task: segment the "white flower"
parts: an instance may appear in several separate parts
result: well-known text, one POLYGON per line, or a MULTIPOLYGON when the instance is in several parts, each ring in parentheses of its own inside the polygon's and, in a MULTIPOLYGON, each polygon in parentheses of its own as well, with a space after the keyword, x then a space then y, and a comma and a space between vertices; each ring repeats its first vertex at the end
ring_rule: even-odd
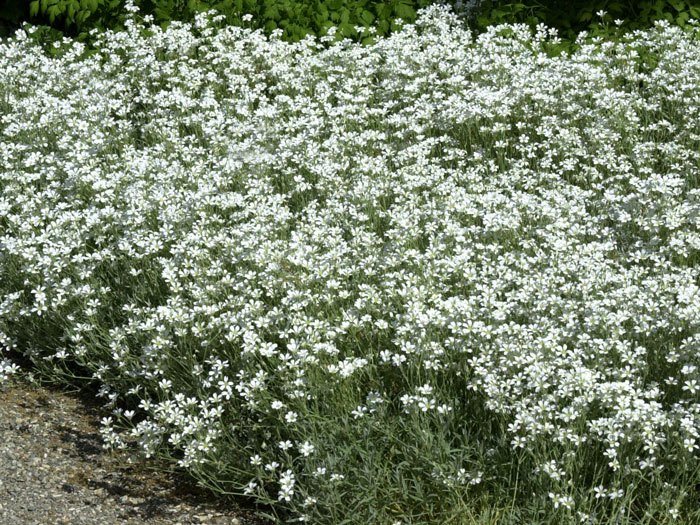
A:
POLYGON ((300 453, 305 457, 309 456, 313 453, 315 449, 314 445, 307 441, 305 441, 299 448, 300 453))
POLYGON ((686 391, 692 395, 693 395, 699 391, 700 391, 700 384, 697 380, 693 379, 689 380, 686 380, 682 386, 682 390, 686 391))
POLYGON ((280 489, 278 495, 278 500, 281 501, 283 500, 289 502, 294 494, 295 478, 293 472, 290 470, 286 470, 280 477, 279 481, 280 489))
POLYGON ((621 489, 620 489, 616 491, 612 491, 607 494, 608 498, 612 500, 615 499, 619 499, 623 497, 624 493, 625 492, 621 489))
POLYGON ((574 505, 573 497, 566 495, 557 494, 550 492, 549 497, 552 501, 555 509, 559 508, 560 506, 568 509, 572 509, 574 505))

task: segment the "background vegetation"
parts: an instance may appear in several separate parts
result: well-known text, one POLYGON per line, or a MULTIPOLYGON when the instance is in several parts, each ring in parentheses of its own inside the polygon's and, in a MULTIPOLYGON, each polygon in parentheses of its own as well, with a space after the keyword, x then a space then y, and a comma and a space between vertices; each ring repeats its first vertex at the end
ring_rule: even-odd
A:
MULTIPOLYGON (((416 20, 416 11, 441 0, 136 0, 143 14, 151 14, 159 25, 165 26, 173 20, 191 21, 198 12, 215 9, 225 15, 227 24, 242 25, 244 14, 253 15, 252 24, 269 32, 280 28, 284 40, 297 41, 309 34, 324 35, 331 26, 336 26, 338 38, 349 37, 369 43, 373 41, 372 35, 356 31, 360 27, 375 26, 377 35, 386 35, 397 29, 396 18, 412 23, 416 20)), ((624 20, 623 28, 631 30, 650 27, 657 20, 663 19, 684 27, 690 18, 700 18, 700 0, 575 0, 564 2, 557 0, 443 0, 462 13, 473 29, 482 30, 492 24, 522 22, 533 24, 542 23, 557 28, 565 39, 574 40, 577 33, 584 30, 598 34, 607 30, 600 26, 596 12, 605 10, 610 20, 624 20)), ((38 37, 69 35, 86 41, 92 28, 102 29, 119 27, 124 21, 123 0, 1 0, 0 5, 0 36, 8 36, 25 21, 44 26, 38 37)))
POLYGON ((630 30, 648 28, 657 20, 666 20, 680 26, 685 26, 690 18, 700 19, 700 0, 572 0, 565 2, 557 0, 525 0, 519 1, 485 0, 481 3, 475 26, 482 28, 491 25, 501 23, 526 22, 531 24, 544 23, 548 26, 557 28, 564 37, 574 39, 577 33, 584 30, 593 31, 599 30, 597 12, 603 10, 611 20, 621 19, 625 28, 630 30))
MULTIPOLYGON (((338 27, 338 37, 359 37, 356 27, 375 26, 379 35, 386 35, 397 28, 395 21, 398 17, 409 23, 416 20, 416 11, 431 4, 436 0, 136 0, 143 14, 150 14, 163 27, 173 20, 191 21, 198 12, 215 9, 225 16, 228 24, 243 25, 242 17, 247 14, 253 16, 253 24, 269 32, 281 28, 285 40, 297 41, 309 34, 324 35, 332 25, 338 27)), ((123 0, 4 0, 2 16, 7 31, 25 20, 47 25, 62 32, 83 39, 87 38, 89 30, 93 28, 103 29, 117 27, 124 22, 123 0)))

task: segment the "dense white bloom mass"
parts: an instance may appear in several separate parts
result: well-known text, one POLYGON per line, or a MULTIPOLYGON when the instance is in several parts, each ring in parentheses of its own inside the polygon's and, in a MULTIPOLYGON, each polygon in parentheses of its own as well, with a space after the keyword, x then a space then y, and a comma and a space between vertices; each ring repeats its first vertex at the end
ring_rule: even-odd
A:
MULTIPOLYGON (((217 29, 202 16, 194 27, 174 22, 165 30, 128 21, 126 31, 101 35, 95 53, 69 42, 60 58, 51 58, 21 35, 0 43, 0 349, 18 348, 48 373, 94 376, 110 406, 139 398, 139 410, 106 425, 105 440, 119 446, 136 439, 147 454, 171 454, 192 473, 216 487, 256 495, 322 521, 325 506, 367 480, 406 479, 424 472, 447 501, 495 482, 505 454, 536 459, 516 473, 537 480, 541 503, 562 512, 609 504, 632 479, 674 486, 659 473, 697 473, 700 441, 700 53, 697 27, 688 33, 663 24, 618 43, 584 44, 570 56, 547 53, 550 32, 516 25, 492 28, 476 39, 445 9, 424 10, 417 23, 367 48, 344 41, 326 47, 310 38, 294 45, 236 26, 217 29), (362 453, 390 462, 397 478, 375 478, 352 467, 362 453), (415 438, 392 439, 394 430, 415 438)), ((14 368, 0 360, 0 382, 14 368)))

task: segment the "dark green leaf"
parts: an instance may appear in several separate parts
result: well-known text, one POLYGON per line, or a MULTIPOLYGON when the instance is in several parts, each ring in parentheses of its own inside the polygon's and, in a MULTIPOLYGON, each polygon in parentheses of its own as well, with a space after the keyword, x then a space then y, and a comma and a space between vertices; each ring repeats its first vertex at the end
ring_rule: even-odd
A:
POLYGON ((682 12, 684 11, 686 6, 684 1, 682 0, 668 0, 670 5, 678 12, 682 12))
POLYGON ((402 3, 398 3, 394 9, 396 16, 401 18, 407 21, 411 21, 415 19, 416 13, 414 9, 410 5, 402 3))
POLYGON ((373 22, 375 18, 373 14, 369 11, 367 10, 363 10, 360 15, 360 20, 366 24, 367 25, 371 25, 373 22))

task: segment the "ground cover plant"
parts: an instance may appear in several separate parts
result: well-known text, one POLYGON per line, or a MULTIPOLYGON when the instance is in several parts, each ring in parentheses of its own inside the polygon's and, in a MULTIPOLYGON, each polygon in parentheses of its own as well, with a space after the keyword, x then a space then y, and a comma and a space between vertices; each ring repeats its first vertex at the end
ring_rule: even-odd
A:
POLYGON ((95 382, 113 414, 103 421, 105 443, 169 459, 221 495, 246 495, 271 505, 284 523, 602 523, 700 523, 700 359, 698 263, 700 208, 700 28, 692 23, 686 31, 665 23, 621 37, 620 42, 582 41, 574 53, 551 53, 558 40, 545 26, 499 25, 476 37, 448 11, 434 6, 400 31, 369 46, 307 38, 294 44, 200 16, 194 25, 174 23, 165 30, 133 15, 123 32, 97 34, 96 52, 69 40, 51 57, 24 32, 0 43, 0 346, 0 379, 16 369, 9 356, 22 354, 46 377, 61 382, 95 382))

